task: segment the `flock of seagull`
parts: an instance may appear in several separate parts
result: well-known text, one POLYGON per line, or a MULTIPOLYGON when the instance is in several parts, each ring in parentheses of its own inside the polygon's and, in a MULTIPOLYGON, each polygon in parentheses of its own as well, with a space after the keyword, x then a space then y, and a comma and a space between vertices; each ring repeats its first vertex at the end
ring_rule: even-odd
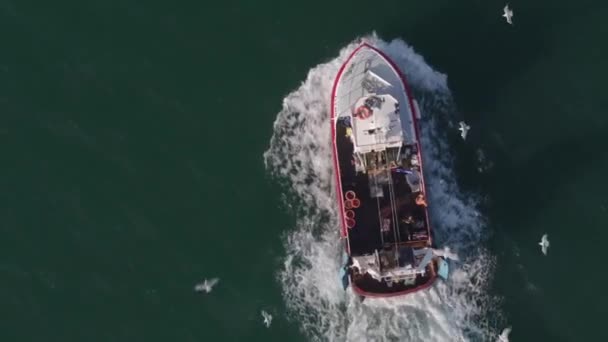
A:
MULTIPOLYGON (((509 6, 507 3, 503 9, 503 16, 508 24, 513 25, 512 19, 514 14, 513 10, 509 6)), ((550 244, 547 234, 543 234, 539 243, 542 252, 546 257, 550 244)), ((463 121, 460 121, 458 130, 460 131, 460 135, 463 140, 466 140, 467 135, 471 127, 463 121)), ((504 329, 498 337, 498 342, 507 342, 509 341, 508 337, 512 329, 509 327, 504 329)))
MULTIPOLYGON (((506 4, 504 8, 502 10, 503 14, 502 15, 505 19, 509 25, 513 25, 513 11, 510 7, 509 9, 509 4, 506 4)), ((462 139, 466 139, 467 138, 467 134, 471 128, 471 127, 464 122, 465 121, 460 121, 458 124, 461 126, 457 129, 460 130, 460 135, 462 139)))
MULTIPOLYGON (((507 23, 512 25, 513 24, 512 20, 514 13, 512 9, 511 10, 507 3, 503 9, 503 13, 502 17, 505 18, 507 23)), ((539 243, 541 250, 544 255, 547 255, 547 252, 550 245, 547 234, 544 234, 541 239, 539 243)), ((464 122, 460 120, 458 129, 463 140, 466 140, 467 134, 471 127, 464 122)))
MULTIPOLYGON (((194 291, 199 292, 210 293, 215 285, 219 282, 219 278, 213 278, 209 279, 205 279, 199 283, 194 286, 194 291)), ((272 321, 272 317, 269 313, 264 310, 261 310, 261 315, 263 320, 263 324, 268 328, 270 327, 272 321)))
MULTIPOLYGON (((550 245, 547 234, 544 234, 541 239, 539 243, 541 250, 544 255, 547 255, 547 252, 550 245)), ((463 140, 465 140, 471 127, 463 121, 460 121, 458 129, 463 140)), ((507 23, 512 24, 513 10, 509 8, 508 3, 503 9, 503 14, 502 16, 506 19, 507 23)))
MULTIPOLYGON (((503 13, 502 17, 504 17, 507 23, 511 25, 513 25, 513 21, 512 20, 514 13, 512 9, 510 9, 509 4, 506 4, 504 8, 503 9, 503 13)), ((470 128, 464 121, 460 121, 459 124, 459 129, 461 133, 462 140, 466 139, 468 132, 470 128)))

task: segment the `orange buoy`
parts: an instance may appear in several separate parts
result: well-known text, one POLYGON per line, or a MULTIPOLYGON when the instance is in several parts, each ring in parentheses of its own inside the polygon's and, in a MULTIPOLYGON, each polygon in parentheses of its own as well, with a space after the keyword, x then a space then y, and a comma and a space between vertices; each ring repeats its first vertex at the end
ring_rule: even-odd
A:
POLYGON ((352 219, 354 219, 355 215, 354 211, 352 210, 347 210, 345 213, 346 217, 352 219))
POLYGON ((347 200, 351 200, 355 198, 356 198, 356 193, 354 191, 350 190, 345 193, 345 197, 347 200))
POLYGON ((347 218, 346 221, 347 228, 351 229, 352 228, 355 226, 356 222, 355 220, 351 218, 347 218))
POLYGON ((361 203, 361 202, 358 198, 354 198, 352 201, 351 206, 352 204, 352 208, 359 208, 361 203))

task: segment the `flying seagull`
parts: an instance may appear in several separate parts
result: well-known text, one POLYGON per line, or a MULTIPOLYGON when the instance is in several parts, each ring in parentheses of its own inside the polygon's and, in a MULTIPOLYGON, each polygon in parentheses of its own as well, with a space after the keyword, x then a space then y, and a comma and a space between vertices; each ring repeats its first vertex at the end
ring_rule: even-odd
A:
POLYGON ((201 283, 196 284, 194 288, 195 292, 204 292, 209 293, 211 292, 213 287, 219 282, 219 278, 213 278, 209 280, 206 279, 201 283))
POLYGON ((550 245, 550 243, 548 239, 548 235, 546 234, 545 233, 542 237, 540 242, 539 243, 540 247, 541 246, 542 253, 545 255, 547 255, 547 251, 550 245))
POLYGON ((470 126, 467 125, 464 121, 460 121, 459 124, 459 129, 461 133, 461 137, 465 140, 468 132, 470 130, 470 126))
POLYGON ((497 342, 509 342, 508 336, 512 330, 511 327, 506 327, 502 332, 498 337, 498 338, 497 342))
POLYGON ((433 253, 438 256, 445 257, 443 258, 450 259, 455 261, 459 261, 459 258, 457 254, 453 252, 451 252, 450 248, 447 246, 445 246, 443 250, 437 249, 433 249, 433 253))
POLYGON ((512 26, 513 22, 512 24, 513 11, 510 9, 508 4, 504 7, 503 12, 503 17, 506 18, 507 23, 511 24, 512 26))
POLYGON ((262 309, 261 314, 263 318, 263 324, 268 328, 270 327, 272 320, 272 316, 268 313, 262 309))

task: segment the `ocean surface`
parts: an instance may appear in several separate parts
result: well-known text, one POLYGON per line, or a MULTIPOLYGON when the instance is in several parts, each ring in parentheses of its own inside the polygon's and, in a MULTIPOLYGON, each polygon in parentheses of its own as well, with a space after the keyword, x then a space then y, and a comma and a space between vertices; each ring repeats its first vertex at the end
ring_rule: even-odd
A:
POLYGON ((608 341, 608 332, 603 326, 608 315, 607 277, 601 268, 608 231, 608 97, 605 93, 608 70, 608 1, 509 1, 515 13, 512 27, 501 18, 504 1, 228 1, 66 1, 0 0, 0 323, 0 342, 79 341, 495 341, 504 328, 511 327, 510 341, 608 341), (429 290, 399 299, 358 301, 350 291, 342 291, 337 274, 342 250, 335 202, 328 115, 331 85, 341 63, 362 39, 381 47, 401 67, 421 104, 424 159, 432 221, 439 247, 447 246, 460 255, 448 282, 439 281, 429 290), (221 279, 210 294, 194 292, 194 285, 213 276, 221 279), (545 232, 552 244, 544 257, 537 243, 545 232), (472 128, 463 142, 456 126, 464 119, 472 128), (262 324, 262 309, 274 316, 269 329, 262 324))

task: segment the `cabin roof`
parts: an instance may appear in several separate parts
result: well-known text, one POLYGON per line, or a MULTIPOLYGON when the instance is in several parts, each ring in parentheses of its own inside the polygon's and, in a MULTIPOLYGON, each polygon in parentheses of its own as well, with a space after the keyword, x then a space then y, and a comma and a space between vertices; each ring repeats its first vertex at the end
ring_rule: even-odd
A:
POLYGON ((334 101, 334 110, 336 118, 350 117, 353 128, 353 140, 355 152, 364 153, 375 151, 381 151, 389 147, 399 146, 404 143, 409 144, 416 142, 412 110, 399 74, 385 58, 373 49, 364 47, 356 52, 347 64, 337 83, 334 101), (376 107, 371 109, 372 115, 364 119, 353 115, 360 106, 364 105, 365 101, 374 97, 382 98, 383 102, 376 107))
POLYGON ((354 152, 363 153, 374 151, 382 151, 389 147, 397 147, 401 145, 403 141, 403 132, 399 112, 399 103, 392 95, 383 95, 379 96, 371 95, 370 97, 362 98, 355 103, 355 107, 364 106, 364 101, 374 98, 380 99, 377 107, 372 108, 372 115, 365 119, 354 117, 352 122, 354 145, 354 152))

